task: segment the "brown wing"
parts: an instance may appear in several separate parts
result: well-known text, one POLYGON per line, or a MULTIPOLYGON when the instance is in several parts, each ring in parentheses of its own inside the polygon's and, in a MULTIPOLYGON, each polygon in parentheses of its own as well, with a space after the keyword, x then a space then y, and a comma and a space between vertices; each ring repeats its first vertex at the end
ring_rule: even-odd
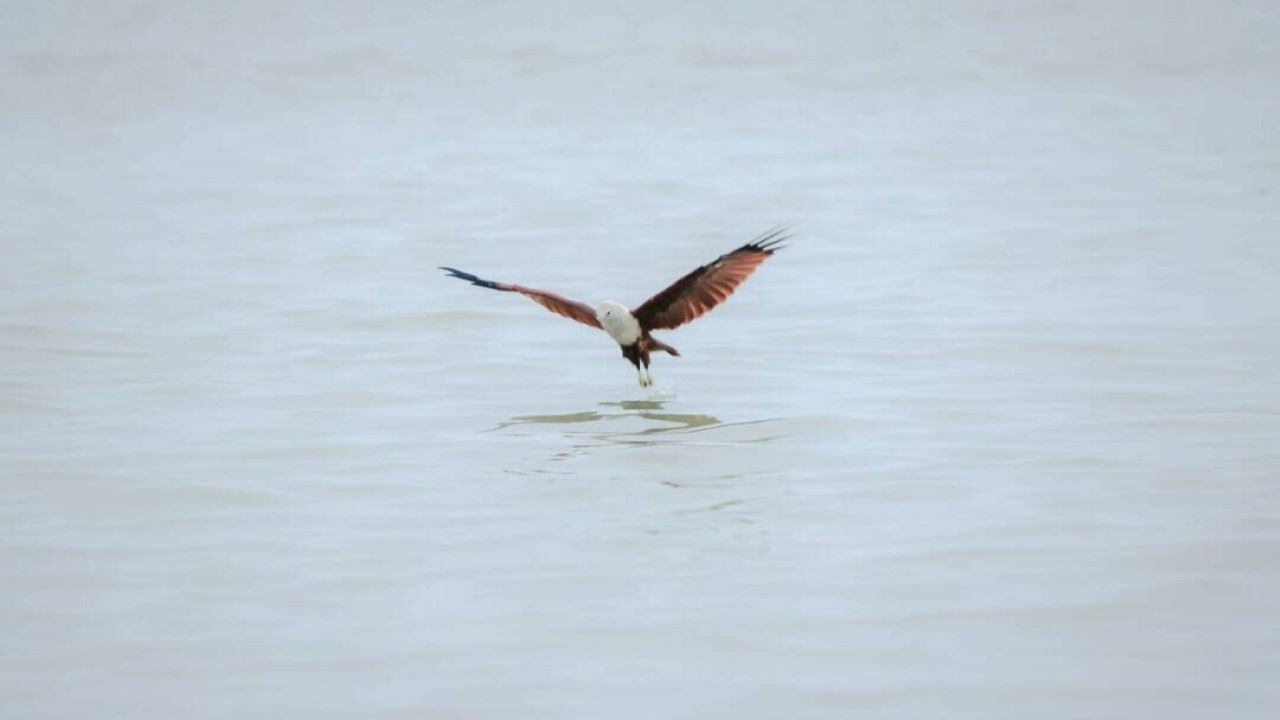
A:
POLYGON ((500 283, 481 279, 474 275, 453 268, 441 267, 440 269, 447 271, 450 277, 454 277, 471 282, 471 284, 496 290, 523 294, 552 312, 592 327, 601 328, 594 309, 584 303, 568 299, 554 293, 507 283, 500 283))
POLYGON ((785 228, 776 228, 735 250, 689 273, 632 311, 644 330, 674 329, 701 316, 728 298, 756 269, 763 261, 783 246, 785 228))

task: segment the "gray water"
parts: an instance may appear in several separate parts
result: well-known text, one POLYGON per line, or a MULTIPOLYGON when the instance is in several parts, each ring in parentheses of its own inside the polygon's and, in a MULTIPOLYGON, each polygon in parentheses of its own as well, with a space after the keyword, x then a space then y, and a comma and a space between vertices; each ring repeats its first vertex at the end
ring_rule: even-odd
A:
POLYGON ((1270 718, 1280 711, 1280 378, 1280 92, 1280 5, 1271 2, 649 3, 628 10, 599 3, 111 2, 4 2, 0 36, 0 638, 0 716, 7 718, 996 718, 1270 718), (671 280, 781 222, 795 237, 715 313, 663 337, 684 354, 655 360, 658 391, 646 393, 607 336, 557 317, 522 298, 470 287, 437 271, 443 264, 580 298, 637 304, 671 280))

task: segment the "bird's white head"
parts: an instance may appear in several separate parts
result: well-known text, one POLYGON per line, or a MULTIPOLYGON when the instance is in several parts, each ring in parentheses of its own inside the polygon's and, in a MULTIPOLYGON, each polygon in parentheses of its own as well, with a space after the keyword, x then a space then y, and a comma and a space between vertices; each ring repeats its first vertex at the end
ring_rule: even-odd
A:
POLYGON ((613 301, 604 301, 597 307, 596 315, 601 325, 615 341, 622 345, 630 345, 636 342, 641 336, 641 329, 638 321, 624 305, 613 301))

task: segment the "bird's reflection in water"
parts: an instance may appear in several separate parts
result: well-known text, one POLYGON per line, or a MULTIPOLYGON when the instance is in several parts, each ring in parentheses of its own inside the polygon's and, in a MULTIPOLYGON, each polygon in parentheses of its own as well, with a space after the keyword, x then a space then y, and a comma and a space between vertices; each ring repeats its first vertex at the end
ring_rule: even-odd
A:
POLYGON ((715 417, 703 414, 661 413, 664 403, 660 401, 640 401, 624 400, 617 402, 601 402, 602 407, 619 408, 621 412, 597 411, 586 411, 563 414, 516 416, 492 429, 498 431, 522 426, 559 425, 582 423, 604 424, 636 419, 662 424, 658 426, 626 429, 620 426, 615 430, 611 427, 606 430, 601 427, 584 428, 582 432, 602 436, 635 435, 649 435, 661 433, 684 432, 720 425, 721 421, 715 417))

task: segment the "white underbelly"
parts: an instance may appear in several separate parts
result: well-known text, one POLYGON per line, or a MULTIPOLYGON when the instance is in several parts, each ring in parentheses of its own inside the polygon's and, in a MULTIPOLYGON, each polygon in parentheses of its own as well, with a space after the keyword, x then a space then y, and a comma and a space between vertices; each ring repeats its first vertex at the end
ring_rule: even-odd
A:
POLYGON ((638 320, 628 312, 624 314, 617 311, 609 315, 600 317, 601 323, 606 332, 617 342, 621 345, 632 345, 641 337, 641 330, 638 320))

